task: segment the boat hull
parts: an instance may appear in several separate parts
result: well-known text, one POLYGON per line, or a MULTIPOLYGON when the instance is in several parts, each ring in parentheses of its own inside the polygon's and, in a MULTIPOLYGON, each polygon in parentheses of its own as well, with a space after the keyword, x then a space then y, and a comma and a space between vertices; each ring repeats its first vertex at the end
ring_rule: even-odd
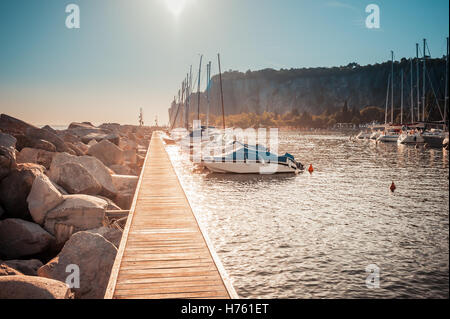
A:
POLYGON ((411 145, 420 144, 424 143, 424 139, 421 135, 409 134, 405 136, 401 135, 398 139, 398 143, 400 144, 404 144, 408 145, 409 144, 411 145))
POLYGON ((202 165, 207 168, 211 171, 217 173, 247 174, 266 174, 289 173, 294 173, 298 172, 298 169, 291 167, 287 165, 279 164, 266 164, 255 162, 245 162, 247 163, 239 162, 203 162, 202 165))
POLYGON ((383 135, 381 136, 376 140, 381 142, 396 143, 398 140, 399 136, 391 136, 387 135, 383 135))

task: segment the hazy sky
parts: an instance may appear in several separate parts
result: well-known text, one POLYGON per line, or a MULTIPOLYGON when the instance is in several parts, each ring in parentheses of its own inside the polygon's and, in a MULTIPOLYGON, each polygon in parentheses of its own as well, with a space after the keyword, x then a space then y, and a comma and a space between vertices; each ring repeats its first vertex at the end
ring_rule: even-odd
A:
POLYGON ((432 56, 442 56, 445 51, 449 25, 448 0, 389 0, 383 1, 327 0, 70 0, 0 0, 0 111, 36 124, 67 124, 74 121, 137 123, 139 107, 143 107, 146 123, 153 122, 156 114, 163 124, 168 120, 167 109, 190 65, 197 71, 200 53, 204 54, 204 61, 213 61, 213 75, 218 72, 216 55, 220 51, 223 70, 252 70, 344 65, 353 62, 371 64, 389 59, 390 50, 394 50, 397 58, 415 55, 415 43, 427 37, 432 56), (381 9, 381 29, 366 29, 366 5, 376 3, 381 9), (72 2, 80 7, 81 29, 67 29, 65 23, 66 18, 65 7, 72 2))

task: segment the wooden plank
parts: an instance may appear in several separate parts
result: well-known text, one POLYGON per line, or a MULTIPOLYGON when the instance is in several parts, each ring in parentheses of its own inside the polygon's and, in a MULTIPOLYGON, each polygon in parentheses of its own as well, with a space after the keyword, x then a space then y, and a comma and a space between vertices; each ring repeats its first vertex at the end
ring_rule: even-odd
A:
POLYGON ((238 298, 228 279, 225 272, 205 233, 202 229, 180 184, 178 178, 158 133, 154 133, 146 156, 122 239, 112 271, 105 298, 238 298))

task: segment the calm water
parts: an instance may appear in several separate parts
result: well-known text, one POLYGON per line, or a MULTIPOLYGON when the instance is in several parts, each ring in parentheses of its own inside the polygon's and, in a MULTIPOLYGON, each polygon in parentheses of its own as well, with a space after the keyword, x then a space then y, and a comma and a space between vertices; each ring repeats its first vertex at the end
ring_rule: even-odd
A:
POLYGON ((315 171, 312 175, 307 172, 298 175, 246 176, 194 173, 192 165, 173 145, 167 148, 195 212, 208 234, 239 295, 247 298, 449 298, 449 175, 448 152, 440 150, 422 149, 394 144, 377 144, 372 141, 350 141, 348 135, 332 133, 327 134, 289 132, 280 134, 280 153, 288 151, 305 165, 313 164, 315 171), (366 266, 376 264, 380 269, 380 289, 368 289, 366 285, 366 266), (396 193, 390 193, 389 187, 393 180, 397 186, 396 193))

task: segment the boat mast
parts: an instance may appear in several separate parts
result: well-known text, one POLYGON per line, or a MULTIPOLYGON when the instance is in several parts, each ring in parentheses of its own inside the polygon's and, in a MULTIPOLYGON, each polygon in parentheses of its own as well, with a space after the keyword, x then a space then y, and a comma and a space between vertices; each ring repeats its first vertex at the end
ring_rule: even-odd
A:
POLYGON ((425 93, 426 87, 426 39, 423 39, 423 79, 422 106, 422 121, 425 121, 425 103, 426 91, 425 93))
POLYGON ((223 91, 222 80, 221 67, 220 58, 220 54, 218 54, 218 58, 219 74, 220 83, 221 99, 222 111, 223 129, 227 128, 226 127, 225 122, 224 108, 223 91))
POLYGON ((413 87, 413 65, 412 58, 410 58, 410 92, 411 116, 411 124, 414 123, 414 104, 413 87))
POLYGON ((203 55, 201 55, 200 58, 199 70, 198 77, 198 84, 197 91, 198 101, 197 118, 198 122, 200 119, 200 87, 201 75, 201 71, 202 59, 203 55))
POLYGON ((404 93, 403 88, 404 72, 402 68, 401 73, 401 111, 400 120, 400 124, 403 125, 403 109, 404 93))
POLYGON ((385 113, 385 130, 387 125, 388 111, 389 94, 390 82, 390 75, 388 75, 388 80, 387 85, 386 96, 385 113))
POLYGON ((447 128, 448 130, 447 123, 447 109, 449 97, 448 94, 448 73, 449 67, 448 63, 449 57, 449 37, 447 37, 447 45, 446 64, 446 70, 445 87, 445 91, 444 110, 444 129, 447 128))
POLYGON ((420 44, 416 43, 416 77, 417 83, 416 87, 417 95, 417 121, 420 121, 420 78, 419 58, 419 45, 420 44))
POLYGON ((207 65, 207 85, 206 89, 207 97, 207 118, 206 116, 207 130, 209 127, 209 120, 210 102, 210 90, 211 72, 211 61, 209 61, 209 63, 207 65))
POLYGON ((191 64, 190 68, 188 84, 188 111, 189 109, 188 116, 188 122, 189 124, 190 110, 191 95, 192 91, 192 66, 191 64))
POLYGON ((394 99, 394 88, 393 90, 394 84, 394 80, 393 82, 394 76, 393 78, 394 72, 394 53, 395 52, 391 51, 391 80, 392 78, 391 85, 391 125, 395 124, 394 123, 394 102, 393 97, 394 99))

